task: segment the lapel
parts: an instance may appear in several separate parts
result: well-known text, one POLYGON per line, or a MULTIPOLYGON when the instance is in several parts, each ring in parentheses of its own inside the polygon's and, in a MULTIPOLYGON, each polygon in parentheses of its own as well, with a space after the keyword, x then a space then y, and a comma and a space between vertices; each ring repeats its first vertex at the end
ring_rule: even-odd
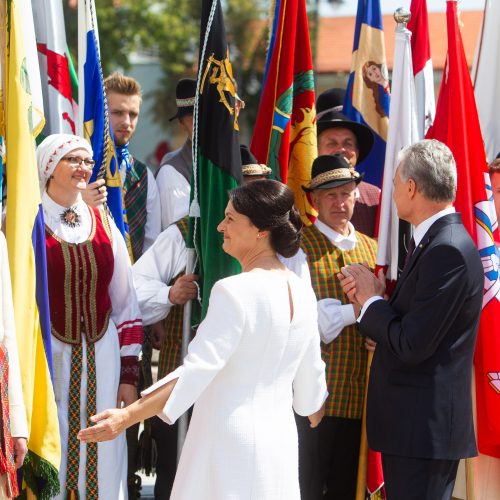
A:
POLYGON ((450 224, 461 223, 461 218, 459 213, 452 213, 442 217, 435 221, 425 234, 420 242, 416 247, 408 263, 399 277, 394 291, 390 298, 390 304, 394 301, 403 283, 408 275, 416 265, 420 257, 438 233, 445 227, 450 224))

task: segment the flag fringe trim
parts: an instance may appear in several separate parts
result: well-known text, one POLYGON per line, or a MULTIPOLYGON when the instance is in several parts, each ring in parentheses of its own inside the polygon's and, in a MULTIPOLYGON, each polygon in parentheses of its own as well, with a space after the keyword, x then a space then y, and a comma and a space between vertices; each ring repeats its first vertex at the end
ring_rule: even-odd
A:
MULTIPOLYGON (((30 450, 28 450, 23 467, 23 480, 25 484, 34 494, 38 500, 49 500, 60 493, 60 487, 58 475, 58 470, 50 463, 30 450), (40 483, 40 479, 45 483, 39 492, 40 483)), ((27 500, 27 489, 23 488, 22 492, 18 498, 21 500, 27 500)))

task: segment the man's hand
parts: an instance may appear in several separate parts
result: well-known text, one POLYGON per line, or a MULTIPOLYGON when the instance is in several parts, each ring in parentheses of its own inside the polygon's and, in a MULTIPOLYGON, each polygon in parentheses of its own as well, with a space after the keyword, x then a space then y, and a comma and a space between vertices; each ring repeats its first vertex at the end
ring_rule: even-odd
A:
POLYGON ((152 339, 152 347, 155 349, 160 350, 162 344, 166 336, 166 332, 164 324, 164 319, 151 325, 152 339))
POLYGON ((128 406, 134 402, 138 399, 138 394, 136 386, 130 384, 120 383, 119 385, 117 397, 117 407, 119 408, 128 406))
POLYGON ((340 278, 342 287, 344 291, 348 296, 350 300, 355 299, 353 300, 363 306, 368 299, 374 296, 384 296, 385 288, 385 275, 379 275, 378 279, 366 266, 359 264, 353 264, 342 268, 341 272, 342 278, 340 278), (350 277, 353 279, 348 279, 350 277))
POLYGON ((373 352, 374 352, 376 347, 377 343, 369 337, 365 337, 365 346, 366 350, 373 352))
POLYGON ((99 208, 103 206, 107 199, 107 190, 104 179, 100 179, 88 184, 86 189, 82 193, 82 197, 86 204, 95 208, 99 208))
POLYGON ((172 304, 179 305, 183 305, 189 300, 193 299, 197 297, 198 290, 196 284, 194 283, 198 278, 198 276, 193 274, 187 274, 179 277, 169 291, 169 300, 172 304))
POLYGON ((14 458, 16 469, 19 469, 23 465, 24 459, 26 455, 28 450, 27 445, 27 439, 22 437, 13 437, 14 458))
POLYGON ((344 292, 347 296, 350 302, 358 306, 355 309, 356 318, 357 316, 358 318, 361 307, 357 301, 356 294, 356 284, 354 276, 353 276, 346 271, 344 273, 344 267, 341 273, 338 273, 337 276, 344 292))

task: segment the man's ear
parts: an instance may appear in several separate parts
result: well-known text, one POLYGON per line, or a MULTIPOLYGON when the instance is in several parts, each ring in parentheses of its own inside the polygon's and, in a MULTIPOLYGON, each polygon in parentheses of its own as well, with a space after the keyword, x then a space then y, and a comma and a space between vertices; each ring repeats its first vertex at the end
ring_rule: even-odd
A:
POLYGON ((411 200, 412 199, 413 199, 417 192, 418 191, 417 186, 415 182, 412 178, 409 178, 407 184, 408 193, 411 200))
POLYGON ((317 200, 319 195, 318 190, 311 191, 313 192, 308 193, 309 200, 314 209, 316 209, 317 211, 318 204, 317 200))

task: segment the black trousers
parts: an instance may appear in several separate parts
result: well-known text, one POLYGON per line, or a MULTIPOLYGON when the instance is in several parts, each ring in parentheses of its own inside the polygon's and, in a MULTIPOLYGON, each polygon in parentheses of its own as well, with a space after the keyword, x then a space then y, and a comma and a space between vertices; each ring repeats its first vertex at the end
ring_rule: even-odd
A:
POLYGON ((171 491, 173 484, 177 467, 177 446, 178 424, 170 425, 167 424, 157 417, 153 417, 152 422, 152 436, 156 443, 157 452, 156 473, 156 480, 154 490, 155 500, 166 500, 170 498, 171 491))
POLYGON ((325 417, 316 429, 311 429, 307 417, 296 416, 299 441, 299 481, 302 500, 354 500, 356 492, 356 487, 361 429, 361 420, 332 417, 325 417))
POLYGON ((390 455, 382 453, 382 462, 387 500, 451 500, 459 461, 455 460, 442 460, 413 458, 390 455))

